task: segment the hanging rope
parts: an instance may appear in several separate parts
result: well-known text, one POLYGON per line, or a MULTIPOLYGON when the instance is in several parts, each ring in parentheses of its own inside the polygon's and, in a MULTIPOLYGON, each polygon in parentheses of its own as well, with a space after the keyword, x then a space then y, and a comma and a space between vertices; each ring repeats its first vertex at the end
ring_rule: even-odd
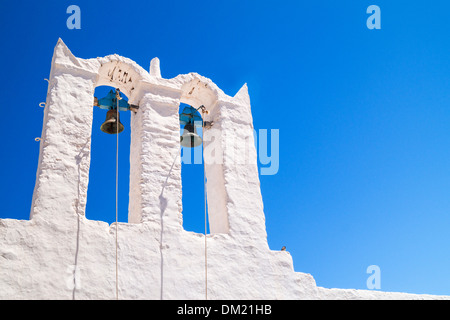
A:
MULTIPOLYGON (((204 186, 204 209, 205 235, 204 240, 205 238, 205 245, 204 243, 205 249, 205 300, 207 300, 208 287, 207 284, 208 283, 207 276, 207 223, 207 196, 206 181, 206 177, 205 162, 204 164, 203 162, 204 186)), ((204 106, 201 106, 202 110, 202 134, 203 136, 202 151, 204 151, 204 129, 205 131, 204 122, 204 117, 205 113, 208 113, 204 106)), ((203 161, 204 162, 204 158, 203 161)))
POLYGON ((207 206, 206 195, 207 197, 206 190, 206 177, 205 166, 204 169, 204 196, 205 220, 205 300, 207 300, 207 209, 206 204, 207 206))
POLYGON ((117 102, 116 111, 116 129, 117 127, 116 136, 116 188, 115 192, 116 204, 116 218, 115 216, 116 222, 116 229, 115 242, 116 248, 115 252, 116 274, 116 300, 120 299, 119 298, 118 288, 118 170, 119 156, 118 158, 119 150, 119 105, 120 95, 120 91, 117 87, 116 92, 116 98, 117 102))

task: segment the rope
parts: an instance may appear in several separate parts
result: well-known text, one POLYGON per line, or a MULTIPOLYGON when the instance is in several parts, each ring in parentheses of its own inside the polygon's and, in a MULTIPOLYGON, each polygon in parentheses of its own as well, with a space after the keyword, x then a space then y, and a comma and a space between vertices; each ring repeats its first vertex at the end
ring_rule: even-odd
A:
MULTIPOLYGON (((203 164, 204 182, 204 209, 205 229, 205 238, 204 236, 205 242, 205 293, 205 300, 209 299, 208 298, 207 292, 208 293, 207 287, 208 289, 207 282, 208 284, 207 277, 207 199, 206 178, 206 174, 205 163, 203 164)), ((204 151, 204 132, 205 128, 204 127, 204 123, 203 119, 205 111, 205 109, 203 106, 202 111, 203 115, 202 120, 202 129, 203 141, 202 146, 203 150, 201 151, 204 151)))
POLYGON ((115 216, 116 222, 116 230, 115 241, 116 249, 115 253, 116 275, 116 300, 120 299, 119 298, 118 287, 118 164, 119 160, 118 156, 119 150, 119 107, 120 93, 119 89, 116 89, 116 98, 117 102, 116 113, 116 130, 117 128, 116 135, 116 188, 115 192, 116 204, 116 213, 115 211, 116 217, 115 216))
POLYGON ((205 167, 204 170, 204 198, 205 218, 205 300, 207 300, 207 219, 206 196, 207 196, 206 191, 206 178, 205 167))

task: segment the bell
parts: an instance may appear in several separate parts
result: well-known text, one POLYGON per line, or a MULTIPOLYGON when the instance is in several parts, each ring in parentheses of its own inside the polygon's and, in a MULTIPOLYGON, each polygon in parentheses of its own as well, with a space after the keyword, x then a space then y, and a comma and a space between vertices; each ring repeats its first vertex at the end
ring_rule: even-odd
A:
POLYGON ((191 148, 196 147, 202 144, 202 138, 198 135, 195 127, 193 123, 189 122, 185 124, 184 130, 182 135, 180 138, 180 143, 182 146, 191 148))
POLYGON ((123 125, 120 121, 120 117, 116 109, 110 109, 107 113, 105 122, 101 125, 100 129, 104 132, 110 134, 114 134, 122 132, 124 130, 124 126, 123 125), (119 127, 117 129, 117 117, 118 119, 119 117, 118 122, 119 127))

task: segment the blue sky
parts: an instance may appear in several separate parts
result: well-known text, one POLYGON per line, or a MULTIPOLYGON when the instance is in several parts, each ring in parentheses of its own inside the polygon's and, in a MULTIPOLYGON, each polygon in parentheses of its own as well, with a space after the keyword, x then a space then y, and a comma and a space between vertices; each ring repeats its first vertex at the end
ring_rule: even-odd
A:
MULTIPOLYGON (((75 55, 82 58, 91 58, 115 53, 132 59, 147 70, 152 57, 160 57, 162 77, 169 78, 188 72, 196 72, 211 79, 227 94, 234 95, 244 83, 248 83, 255 129, 280 129, 280 168, 276 175, 260 176, 270 248, 278 251, 284 244, 293 257, 295 270, 312 274, 319 286, 366 289, 367 266, 378 265, 381 271, 381 290, 450 295, 450 125, 450 25, 448 21, 450 2, 446 1, 227 1, 46 1, 34 2, 18 0, 0 2, 0 23, 2 74, 1 96, 3 103, 0 131, 2 137, 0 218, 28 219, 39 154, 39 144, 33 140, 41 134, 43 111, 37 104, 45 100, 53 48, 60 36, 75 55), (69 30, 66 26, 67 6, 77 4, 81 10, 81 30, 69 30), (373 3, 381 8, 381 30, 368 30, 366 8, 373 3)), ((115 139, 100 132, 99 128, 105 117, 105 111, 97 108, 94 112, 91 171, 88 197, 87 218, 111 222, 115 219, 114 204, 115 139)), ((203 191, 202 165, 183 166, 184 215, 186 229, 203 233, 203 191)), ((128 201, 129 113, 122 113, 121 119, 126 129, 120 136, 120 221, 126 221, 128 201)), ((95 95, 103 97, 110 88, 98 88, 95 95)))

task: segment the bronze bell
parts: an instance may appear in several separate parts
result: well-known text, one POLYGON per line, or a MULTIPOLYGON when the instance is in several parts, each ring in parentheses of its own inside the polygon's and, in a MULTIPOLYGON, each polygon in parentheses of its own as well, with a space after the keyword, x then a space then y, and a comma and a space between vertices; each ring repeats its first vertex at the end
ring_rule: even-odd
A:
POLYGON ((101 125, 100 129, 104 132, 110 134, 115 134, 120 133, 124 130, 124 126, 123 125, 120 121, 120 117, 118 111, 114 109, 110 109, 107 113, 105 122, 101 125), (117 129, 117 122, 119 126, 117 129))
POLYGON ((202 138, 198 135, 194 124, 190 122, 189 122, 185 124, 184 130, 182 135, 180 138, 180 143, 182 146, 191 148, 196 147, 202 144, 202 138))

